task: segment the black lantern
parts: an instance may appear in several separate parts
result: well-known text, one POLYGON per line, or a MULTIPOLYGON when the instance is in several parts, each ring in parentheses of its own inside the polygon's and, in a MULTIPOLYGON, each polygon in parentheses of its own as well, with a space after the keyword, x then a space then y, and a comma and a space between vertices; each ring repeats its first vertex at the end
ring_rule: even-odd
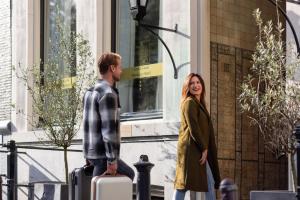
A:
POLYGON ((170 50, 167 45, 164 41, 159 35, 159 34, 152 30, 155 29, 173 32, 185 37, 189 39, 190 37, 183 33, 178 32, 177 28, 177 24, 175 25, 175 29, 171 29, 157 26, 148 24, 142 23, 142 20, 146 14, 146 10, 148 2, 148 0, 129 0, 130 11, 133 18, 133 19, 137 21, 137 26, 142 27, 148 31, 152 34, 159 40, 160 40, 165 47, 171 59, 173 65, 174 73, 174 78, 177 79, 178 75, 178 74, 174 59, 172 55, 170 50))
POLYGON ((143 19, 143 18, 146 14, 146 9, 148 1, 149 0, 129 0, 130 10, 134 20, 135 20, 139 21, 143 19))

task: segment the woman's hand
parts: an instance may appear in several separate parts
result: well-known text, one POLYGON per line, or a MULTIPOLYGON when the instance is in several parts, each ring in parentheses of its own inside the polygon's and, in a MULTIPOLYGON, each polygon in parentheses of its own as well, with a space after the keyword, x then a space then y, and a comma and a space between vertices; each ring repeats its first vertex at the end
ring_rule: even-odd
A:
POLYGON ((206 149, 202 152, 202 156, 200 160, 199 160, 201 165, 205 164, 205 163, 207 159, 207 149, 206 149))

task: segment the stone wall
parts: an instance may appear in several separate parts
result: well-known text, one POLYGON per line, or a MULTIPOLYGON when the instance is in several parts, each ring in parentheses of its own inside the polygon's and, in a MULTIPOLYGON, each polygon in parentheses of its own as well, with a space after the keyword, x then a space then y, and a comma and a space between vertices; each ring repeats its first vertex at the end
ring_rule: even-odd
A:
MULTIPOLYGON (((253 16, 253 11, 258 7, 262 12, 262 16, 264 20, 276 19, 276 11, 275 7, 267 0, 250 0, 252 1, 244 0, 211 0, 211 28, 210 26, 211 34, 211 41, 214 42, 247 49, 254 49, 255 45, 254 42, 257 34, 257 30, 253 16)), ((285 1, 280 6, 285 10, 285 1)))
MULTIPOLYGON (((260 8, 264 20, 276 19, 276 8, 268 1, 249 1, 243 0, 239 1, 231 0, 211 0, 211 64, 211 113, 217 138, 218 154, 222 178, 228 177, 234 180, 239 189, 239 199, 249 199, 250 190, 283 189, 287 189, 287 185, 288 168, 286 159, 277 160, 264 148, 263 141, 259 134, 257 127, 250 126, 250 121, 245 114, 241 114, 238 100, 237 99, 240 93, 240 87, 244 76, 248 74, 248 70, 251 65, 251 55, 255 47, 256 42, 257 28, 252 14, 254 9, 260 8)), ((286 5, 281 5, 284 9, 286 5)))
POLYGON ((251 190, 282 189, 287 189, 287 182, 288 168, 286 159, 277 160, 264 148, 263 141, 260 135, 257 127, 250 126, 250 120, 245 114, 241 114, 239 104, 237 98, 241 92, 240 87, 244 76, 248 74, 248 70, 251 65, 251 55, 255 47, 257 31, 252 13, 255 8, 261 8, 263 20, 276 19, 276 9, 269 1, 223 0, 211 0, 211 90, 211 114, 213 121, 217 138, 218 154, 222 178, 228 177, 233 179, 238 186, 239 190, 239 199, 249 199, 249 193, 251 190))
POLYGON ((249 193, 251 190, 280 189, 287 189, 287 163, 286 159, 277 160, 264 148, 262 139, 259 134, 257 127, 250 126, 249 119, 245 114, 241 114, 239 104, 237 98, 240 93, 240 86, 244 76, 246 75, 251 64, 251 51, 239 48, 231 47, 223 44, 211 43, 211 114, 215 129, 217 141, 219 162, 220 166, 222 179, 226 177, 233 179, 239 188, 240 199, 249 199, 249 193))

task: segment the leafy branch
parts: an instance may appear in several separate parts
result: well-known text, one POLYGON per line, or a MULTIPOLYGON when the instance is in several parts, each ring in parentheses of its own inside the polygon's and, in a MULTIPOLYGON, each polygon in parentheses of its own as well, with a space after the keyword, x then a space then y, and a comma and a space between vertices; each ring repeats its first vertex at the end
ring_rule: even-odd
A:
POLYGON ((67 150, 70 146, 73 139, 79 131, 82 118, 82 98, 84 93, 94 82, 96 78, 93 68, 94 60, 90 49, 89 42, 80 34, 74 32, 64 26, 61 19, 58 14, 56 21, 56 29, 54 41, 48 41, 51 46, 45 60, 38 63, 32 66, 24 67, 20 64, 15 70, 17 78, 23 81, 27 88, 27 90, 31 97, 32 102, 33 116, 26 115, 30 118, 29 123, 34 127, 42 128, 48 141, 49 139, 53 145, 64 149, 66 180, 68 182, 67 150))
POLYGON ((294 56, 287 55, 285 44, 282 39, 284 30, 278 16, 277 24, 274 26, 272 20, 264 23, 261 17, 261 13, 258 8, 253 14, 255 18, 258 29, 258 40, 255 51, 252 56, 253 63, 250 68, 250 72, 242 84, 239 99, 242 111, 250 118, 253 125, 258 126, 264 140, 265 147, 276 155, 277 158, 291 154, 293 156, 295 152, 296 142, 293 131, 300 121, 300 85, 299 80, 296 80, 295 73, 300 65, 300 60, 298 55, 294 56))

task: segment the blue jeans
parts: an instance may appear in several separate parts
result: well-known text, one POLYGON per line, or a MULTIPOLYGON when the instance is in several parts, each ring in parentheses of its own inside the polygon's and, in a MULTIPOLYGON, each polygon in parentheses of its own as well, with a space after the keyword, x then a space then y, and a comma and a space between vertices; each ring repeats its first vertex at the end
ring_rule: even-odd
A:
MULTIPOLYGON (((214 179, 209 165, 207 161, 206 163, 206 170, 207 176, 208 192, 205 192, 205 199, 208 200, 214 200, 216 199, 215 195, 214 184, 214 179)), ((180 190, 176 189, 174 192, 172 200, 184 200, 185 195, 186 191, 187 190, 180 190)))
MULTIPOLYGON (((107 169, 107 159, 89 159, 89 161, 94 167, 93 173, 93 177, 96 176, 102 175, 107 169)), ((124 175, 128 177, 132 180, 133 180, 135 175, 134 170, 130 167, 123 161, 120 159, 118 159, 117 164, 117 173, 120 174, 124 175)))

